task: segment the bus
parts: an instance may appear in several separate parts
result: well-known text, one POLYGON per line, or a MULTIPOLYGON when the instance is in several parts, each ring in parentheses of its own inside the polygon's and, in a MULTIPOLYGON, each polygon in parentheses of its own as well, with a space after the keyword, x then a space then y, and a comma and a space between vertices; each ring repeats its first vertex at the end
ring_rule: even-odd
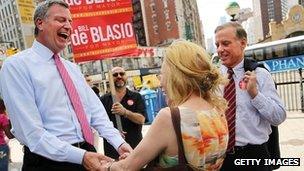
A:
MULTIPOLYGON (((302 36, 294 37, 265 43, 261 43, 246 47, 245 52, 245 58, 255 59, 258 62, 262 62, 267 69, 272 73, 293 70, 297 70, 300 68, 304 68, 304 35, 302 36)), ((219 56, 215 53, 212 57, 212 63, 218 66, 220 62, 219 56)))
POLYGON ((245 52, 245 58, 252 58, 259 62, 263 62, 263 63, 271 73, 292 70, 297 70, 300 68, 304 68, 304 35, 300 36, 269 42, 256 44, 251 46, 246 47, 245 52))

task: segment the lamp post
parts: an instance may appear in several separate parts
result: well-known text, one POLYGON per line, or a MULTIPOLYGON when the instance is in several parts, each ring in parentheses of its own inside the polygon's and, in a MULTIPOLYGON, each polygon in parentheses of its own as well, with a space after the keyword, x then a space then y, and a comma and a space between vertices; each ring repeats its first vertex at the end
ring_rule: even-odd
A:
POLYGON ((232 17, 231 21, 237 21, 236 16, 239 14, 240 8, 239 4, 236 2, 230 2, 226 8, 225 10, 229 16, 230 15, 232 17))

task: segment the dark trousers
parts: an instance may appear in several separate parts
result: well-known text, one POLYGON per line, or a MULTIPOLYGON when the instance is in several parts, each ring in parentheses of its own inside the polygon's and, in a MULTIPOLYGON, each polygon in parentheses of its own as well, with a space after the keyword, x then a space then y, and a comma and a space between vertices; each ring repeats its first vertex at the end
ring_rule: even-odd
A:
MULTIPOLYGON (((72 163, 66 162, 62 162, 54 161, 40 155, 31 152, 28 147, 24 146, 24 155, 23 162, 22 171, 83 171, 87 170, 83 167, 83 165, 72 163)), ((80 142, 82 143, 76 143, 72 145, 74 146, 89 151, 96 152, 96 150, 93 145, 90 144, 85 142, 80 142)))
POLYGON ((265 166, 264 163, 264 159, 266 159, 270 158, 269 151, 268 153, 267 147, 265 142, 264 144, 260 145, 247 145, 243 147, 235 147, 233 151, 229 152, 226 153, 226 156, 223 164, 220 170, 221 171, 270 171, 272 170, 270 166, 265 166), (243 160, 242 162, 245 162, 241 164, 245 164, 247 165, 238 165, 241 161, 241 160, 238 159, 261 159, 259 165, 257 165, 256 161, 254 164, 250 161, 247 162, 243 160))

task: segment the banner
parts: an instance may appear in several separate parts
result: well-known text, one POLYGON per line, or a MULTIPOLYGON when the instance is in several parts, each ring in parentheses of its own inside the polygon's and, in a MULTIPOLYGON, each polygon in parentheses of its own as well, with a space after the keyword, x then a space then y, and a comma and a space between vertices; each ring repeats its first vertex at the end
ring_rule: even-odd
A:
POLYGON ((133 15, 132 8, 132 4, 131 0, 65 0, 70 6, 70 10, 73 18, 72 27, 73 27, 71 37, 72 47, 75 61, 79 62, 109 58, 136 53, 137 49, 137 45, 133 28, 132 19, 133 15))
POLYGON ((34 0, 17 0, 17 5, 19 9, 21 21, 22 24, 33 24, 33 14, 35 9, 35 5, 33 1, 34 0))

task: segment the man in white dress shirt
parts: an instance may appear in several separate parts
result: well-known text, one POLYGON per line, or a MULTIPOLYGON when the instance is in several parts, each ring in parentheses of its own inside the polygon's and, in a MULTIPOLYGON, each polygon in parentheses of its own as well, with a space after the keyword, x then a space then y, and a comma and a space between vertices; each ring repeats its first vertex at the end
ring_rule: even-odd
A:
MULTIPOLYGON (((99 170, 101 160, 113 160, 101 154, 98 154, 92 145, 85 140, 83 131, 79 122, 67 91, 55 64, 53 56, 58 55, 66 46, 69 41, 71 33, 71 15, 68 6, 65 2, 58 0, 50 0, 40 3, 37 8, 34 15, 35 31, 35 40, 32 47, 19 53, 5 61, 0 74, 0 91, 6 105, 12 124, 12 131, 15 136, 21 143, 25 145, 25 151, 23 166, 23 170, 74 170, 99 170)), ((133 150, 123 139, 118 130, 115 129, 110 121, 102 104, 96 95, 88 85, 85 80, 81 72, 75 64, 61 58, 60 60, 63 64, 76 88, 78 94, 83 107, 87 122, 121 154, 133 150)))
MULTIPOLYGON (((258 165, 242 166, 236 166, 234 160, 244 158, 257 159, 270 158, 266 143, 267 143, 271 129, 271 125, 279 126, 286 118, 286 112, 282 102, 277 93, 274 83, 270 74, 266 69, 258 67, 253 72, 249 71, 245 72, 244 67, 244 51, 247 44, 247 34, 240 24, 233 22, 229 22, 217 27, 215 31, 215 36, 217 51, 222 63, 221 70, 223 74, 227 74, 228 69, 232 73, 232 77, 235 85, 235 99, 236 105, 232 105, 228 104, 228 112, 230 106, 235 116, 234 122, 229 123, 231 116, 227 117, 227 121, 230 128, 235 130, 231 134, 234 140, 232 148, 227 150, 226 157, 223 165, 220 171, 241 171, 245 170, 256 171, 267 171, 271 170, 271 166, 265 166, 262 162, 258 165), (247 85, 244 87, 241 85, 247 85), (233 124, 236 126, 231 126, 233 124)), ((228 97, 232 97, 231 92, 228 97)), ((229 102, 231 98, 227 101, 229 102)))

